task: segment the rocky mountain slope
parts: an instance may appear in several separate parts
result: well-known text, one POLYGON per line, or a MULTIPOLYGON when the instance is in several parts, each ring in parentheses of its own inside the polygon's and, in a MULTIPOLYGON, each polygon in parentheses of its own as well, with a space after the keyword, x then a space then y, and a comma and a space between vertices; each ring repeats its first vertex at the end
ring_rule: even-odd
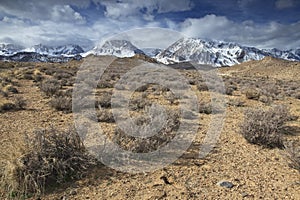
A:
POLYGON ((101 47, 101 45, 97 46, 93 49, 90 51, 86 53, 86 55, 90 54, 99 55, 113 55, 119 57, 132 57, 137 54, 144 54, 144 52, 143 51, 139 49, 130 42, 125 40, 108 40, 110 41, 106 41, 101 47))
POLYGON ((253 47, 249 47, 230 42, 215 41, 209 40, 205 40, 194 38, 182 38, 165 49, 146 48, 140 49, 129 41, 125 40, 111 40, 107 41, 102 45, 98 45, 91 50, 86 52, 78 45, 67 45, 55 47, 46 46, 41 44, 25 49, 21 46, 9 44, 0 44, 0 60, 26 61, 41 62, 65 62, 73 58, 77 60, 92 54, 97 56, 106 55, 111 55, 122 58, 127 57, 132 57, 136 55, 142 55, 147 56, 167 65, 186 62, 216 66, 214 67, 230 66, 253 60, 260 60, 268 56, 293 61, 300 61, 300 49, 285 50, 273 49, 260 49, 253 47))
POLYGON ((80 54, 84 52, 84 51, 80 46, 71 44, 69 45, 58 46, 56 47, 48 46, 40 44, 39 45, 35 45, 29 48, 25 48, 21 46, 10 44, 0 44, 0 60, 12 61, 31 62, 66 62, 72 59, 78 60, 82 59, 81 58, 80 54))
POLYGON ((294 61, 296 60, 300 60, 299 54, 300 50, 281 51, 276 49, 266 50, 262 50, 252 47, 245 47, 235 43, 231 43, 216 41, 208 41, 199 39, 189 38, 182 38, 160 53, 156 57, 157 60, 165 64, 170 64, 184 62, 194 62, 200 64, 207 64, 215 66, 230 66, 252 60, 260 60, 266 56, 271 56, 276 58, 280 58, 294 61))

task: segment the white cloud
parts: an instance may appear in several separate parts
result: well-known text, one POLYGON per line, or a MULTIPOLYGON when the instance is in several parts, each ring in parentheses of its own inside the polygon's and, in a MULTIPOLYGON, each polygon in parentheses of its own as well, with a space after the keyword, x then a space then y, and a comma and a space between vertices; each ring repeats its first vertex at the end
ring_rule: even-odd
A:
POLYGON ((178 28, 181 32, 190 37, 198 37, 202 38, 220 40, 231 41, 239 43, 245 45, 254 46, 262 48, 271 48, 275 47, 283 49, 295 48, 299 48, 300 44, 300 21, 293 24, 287 25, 274 22, 269 22, 271 23, 261 25, 257 24, 252 21, 245 21, 242 23, 237 23, 232 21, 225 17, 221 16, 212 15, 208 15, 202 18, 192 19, 186 19, 178 28))
POLYGON ((181 25, 180 30, 182 30, 184 34, 185 34, 192 37, 196 37, 200 36, 206 38, 211 38, 219 39, 223 38, 219 36, 221 36, 228 31, 229 31, 228 27, 231 27, 233 22, 232 22, 225 17, 221 17, 214 15, 206 15, 205 17, 201 18, 189 18, 184 21, 181 25))
MULTIPOLYGON (((52 8, 57 7, 57 8, 61 7, 62 8, 67 5, 73 5, 77 7, 84 8, 86 8, 90 3, 90 1, 74 0, 54 0, 48 1, 32 0, 28 1, 18 0, 11 1, 13 0, 2 0, 0 6, 0 13, 4 13, 7 15, 11 15, 15 16, 19 18, 35 20, 50 20, 52 16, 53 12, 52 8)), ((68 7, 64 9, 68 10, 68 7)))
POLYGON ((51 19, 57 22, 74 22, 78 24, 82 24, 86 23, 86 21, 84 17, 79 14, 81 13, 76 12, 68 5, 56 5, 52 8, 51 19))
MULTIPOLYGON (((0 6, 0 12, 2 19, 0 17, 0 42, 12 42, 26 46, 30 46, 39 43, 51 45, 60 45, 70 43, 75 43, 86 47, 96 43, 103 38, 107 38, 123 31, 138 28, 161 27, 167 27, 173 30, 177 30, 190 37, 196 37, 237 42, 246 45, 267 48, 275 47, 284 49, 291 48, 299 48, 300 44, 300 21, 293 24, 283 24, 272 22, 265 24, 257 24, 253 21, 235 22, 223 16, 207 15, 201 18, 189 18, 180 24, 170 19, 163 19, 159 21, 155 21, 154 15, 157 13, 176 12, 189 10, 193 7, 192 0, 183 1, 165 0, 161 1, 157 0, 142 1, 138 0, 123 0, 119 2, 107 0, 92 0, 96 3, 100 3, 106 7, 106 16, 86 22, 89 18, 85 19, 84 15, 77 10, 78 7, 87 8, 90 2, 78 0, 74 1, 68 0, 59 0, 47 1, 33 0, 29 1, 17 0, 13 1, 9 0, 2 0, 0 6)), ((166 35, 164 31, 136 29, 132 35, 136 35, 136 38, 127 35, 137 46, 148 47, 157 47, 162 48, 175 39, 170 32, 166 35)), ((237 6, 245 6, 259 0, 239 0, 237 6)), ((285 7, 287 6, 289 1, 296 2, 291 0, 285 1, 285 7)), ((278 4, 282 9, 284 6, 278 4)))
POLYGON ((294 0, 277 0, 275 3, 276 8, 280 9, 284 9, 293 7, 295 4, 294 0))
POLYGON ((143 21, 133 18, 130 21, 130 25, 128 22, 102 18, 97 21, 92 25, 82 24, 76 24, 68 22, 59 22, 47 20, 40 21, 34 24, 29 23, 19 20, 20 23, 14 24, 12 20, 18 20, 5 17, 0 22, 0 43, 7 43, 7 42, 19 44, 28 47, 40 43, 48 45, 62 45, 71 43, 74 44, 78 44, 83 47, 90 48, 95 44, 99 42, 102 38, 106 38, 127 30, 139 27, 152 26, 160 26, 159 23, 154 22, 144 25, 143 21))
POLYGON ((4 22, 8 24, 15 25, 22 25, 26 23, 24 21, 17 18, 13 18, 5 16, 4 16, 2 20, 2 22, 4 22))
POLYGON ((135 45, 140 48, 166 48, 184 36, 179 32, 172 30, 163 28, 153 27, 146 27, 144 28, 137 28, 122 32, 107 38, 105 38, 105 40, 116 39, 128 40, 132 42, 135 45))
POLYGON ((162 13, 173 12, 186 11, 192 9, 193 5, 193 3, 189 0, 182 1, 166 0, 153 0, 149 1, 131 0, 124 0, 120 2, 112 1, 104 0, 106 1, 99 1, 100 3, 106 7, 106 16, 112 18, 117 19, 121 19, 125 17, 139 15, 137 16, 142 16, 145 20, 152 21, 154 17, 152 12, 162 13))

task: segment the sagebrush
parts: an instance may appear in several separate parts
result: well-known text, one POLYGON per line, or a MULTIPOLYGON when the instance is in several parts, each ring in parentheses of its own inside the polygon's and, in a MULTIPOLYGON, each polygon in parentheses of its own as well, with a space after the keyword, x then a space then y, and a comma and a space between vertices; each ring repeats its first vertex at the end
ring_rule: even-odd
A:
POLYGON ((261 108, 251 109, 247 109, 245 113, 244 120, 241 125, 240 132, 248 142, 255 144, 262 145, 262 146, 272 148, 276 147, 283 148, 283 134, 280 132, 285 123, 291 119, 288 108, 283 105, 278 105, 266 110, 261 108))
MULTIPOLYGON (((13 194, 20 198, 31 196, 38 196, 44 193, 48 188, 53 187, 67 181, 81 177, 92 166, 96 164, 95 159, 88 154, 79 136, 73 127, 66 130, 60 130, 53 128, 37 130, 30 136, 26 140, 20 153, 12 152, 13 156, 6 156, 0 160, 5 163, 3 164, 1 170, 1 184, 2 188, 9 195, 13 194)), ((14 144, 15 146, 19 144, 14 144)))

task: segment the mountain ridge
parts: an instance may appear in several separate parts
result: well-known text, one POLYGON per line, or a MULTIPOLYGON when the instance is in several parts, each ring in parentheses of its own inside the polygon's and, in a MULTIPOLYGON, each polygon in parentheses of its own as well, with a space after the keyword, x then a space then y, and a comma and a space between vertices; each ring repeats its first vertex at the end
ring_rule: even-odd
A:
POLYGON ((136 57, 136 55, 141 55, 146 56, 159 62, 167 65, 179 63, 186 63, 188 62, 207 65, 211 65, 217 67, 230 66, 252 60, 260 60, 267 56, 293 61, 300 61, 300 49, 280 50, 275 48, 271 49, 260 49, 253 47, 244 46, 233 42, 228 42, 213 40, 205 40, 198 38, 181 38, 165 49, 146 48, 140 49, 128 40, 109 40, 101 45, 97 45, 92 49, 88 51, 84 51, 79 45, 72 44, 57 46, 48 46, 40 44, 27 48, 18 45, 8 44, 0 44, 0 60, 5 60, 22 61, 27 60, 39 62, 66 62, 72 59, 79 60, 91 54, 96 56, 107 55, 111 55, 122 58, 127 57, 136 57))

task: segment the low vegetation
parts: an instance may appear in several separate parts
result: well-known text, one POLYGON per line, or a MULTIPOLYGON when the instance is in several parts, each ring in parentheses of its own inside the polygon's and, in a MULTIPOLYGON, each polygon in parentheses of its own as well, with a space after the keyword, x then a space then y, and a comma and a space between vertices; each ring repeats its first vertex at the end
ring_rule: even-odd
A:
MULTIPOLYGON (((18 144, 13 144, 14 147, 16 145, 24 147, 13 151, 7 152, 1 155, 1 160, 2 164, 0 173, 2 190, 3 188, 10 197, 25 198, 31 196, 38 196, 44 193, 48 189, 56 186, 64 182, 81 177, 86 173, 89 168, 96 164, 95 159, 88 154, 77 133, 74 128, 70 128, 67 130, 59 130, 53 127, 49 129, 43 129, 35 131, 32 136, 31 134, 22 146, 22 142, 18 144)), ((15 140, 11 142, 17 142, 15 140)))
POLYGON ((251 109, 247 109, 245 113, 244 120, 240 128, 240 132, 248 142, 270 148, 278 147, 283 149, 283 134, 280 132, 285 123, 291 119, 289 112, 286 106, 282 105, 278 105, 270 108, 266 110, 261 108, 251 109))
POLYGON ((288 142, 285 144, 286 154, 289 161, 289 166, 299 171, 300 173, 300 142, 295 141, 293 142, 288 142))

